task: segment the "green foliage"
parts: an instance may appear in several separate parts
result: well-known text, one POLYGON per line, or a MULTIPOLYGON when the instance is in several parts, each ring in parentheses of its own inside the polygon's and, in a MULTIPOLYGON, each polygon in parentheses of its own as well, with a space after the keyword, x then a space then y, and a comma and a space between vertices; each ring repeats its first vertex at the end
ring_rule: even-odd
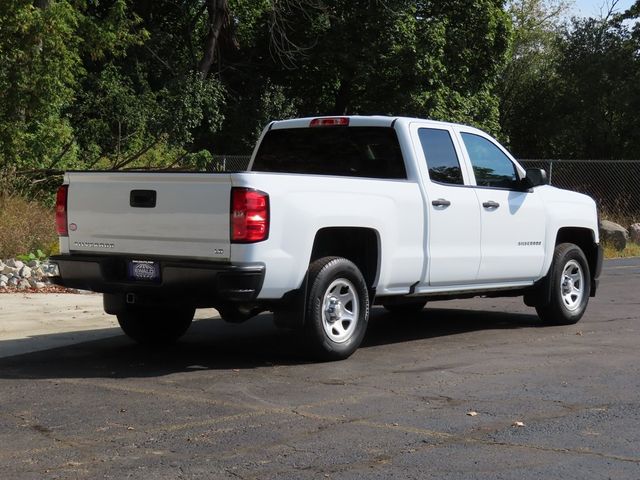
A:
POLYGON ((46 8, 38 8, 30 2, 23 0, 2 0, 0 10, 0 169, 11 165, 18 168, 33 167, 44 167, 55 162, 63 164, 73 160, 75 152, 69 145, 73 142, 73 129, 63 111, 72 103, 78 77, 82 72, 79 51, 79 39, 75 34, 79 21, 74 8, 69 2, 62 1, 53 3, 46 8))
POLYGON ((520 0, 511 4, 515 27, 514 50, 502 81, 501 96, 502 130, 508 135, 513 153, 523 158, 557 158, 602 159, 640 158, 640 127, 637 122, 637 113, 640 106, 640 59, 637 54, 640 49, 640 31, 636 23, 635 34, 623 20, 633 18, 633 7, 626 15, 608 15, 604 18, 573 19, 568 25, 562 25, 554 15, 559 9, 549 11, 549 5, 539 0, 520 0), (512 9, 524 6, 528 8, 512 9))
POLYGON ((19 255, 16 256, 17 259, 22 261, 25 262, 29 262, 34 260, 41 261, 45 260, 49 256, 40 249, 38 248, 35 252, 31 252, 27 254, 19 255))
POLYGON ((496 80, 504 62, 510 34, 508 17, 502 9, 502 2, 495 0, 453 0, 416 2, 405 0, 357 0, 346 2, 335 0, 301 0, 288 2, 271 2, 269 7, 251 9, 252 34, 243 29, 238 56, 244 63, 238 63, 238 69, 224 78, 228 88, 235 96, 226 109, 223 132, 215 137, 226 153, 236 153, 239 141, 245 153, 267 119, 324 114, 375 114, 408 115, 472 123, 495 133, 499 131, 498 101, 495 92, 496 80))

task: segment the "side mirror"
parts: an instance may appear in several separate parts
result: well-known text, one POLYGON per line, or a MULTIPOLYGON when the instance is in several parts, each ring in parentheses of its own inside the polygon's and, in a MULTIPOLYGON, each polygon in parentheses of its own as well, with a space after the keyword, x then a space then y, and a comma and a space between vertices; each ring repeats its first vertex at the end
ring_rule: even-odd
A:
POLYGON ((526 175, 523 181, 524 185, 528 188, 532 188, 537 186, 549 184, 548 179, 546 171, 543 169, 532 168, 526 170, 526 175))

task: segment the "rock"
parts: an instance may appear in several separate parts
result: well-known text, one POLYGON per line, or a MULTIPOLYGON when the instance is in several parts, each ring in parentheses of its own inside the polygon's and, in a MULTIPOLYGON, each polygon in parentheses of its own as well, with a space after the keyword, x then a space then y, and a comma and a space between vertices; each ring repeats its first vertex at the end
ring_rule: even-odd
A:
POLYGON ((46 287, 48 285, 44 282, 35 282, 35 288, 37 289, 41 289, 46 287))
POLYGON ((19 282, 19 279, 16 277, 10 277, 7 283, 10 286, 17 286, 19 282))
POLYGON ((0 282, 0 288, 6 288, 7 286, 7 282, 1 281, 0 282))
POLYGON ((12 275, 17 272, 17 269, 14 267, 9 266, 11 265, 5 264, 2 270, 0 273, 7 275, 12 275))
POLYGON ((44 277, 46 275, 45 274, 41 266, 38 266, 32 269, 32 277, 38 278, 39 279, 44 277))
POLYGON ((629 235, 626 229, 622 226, 614 222, 606 220, 602 220, 600 224, 600 234, 603 241, 612 245, 620 251, 625 249, 629 235))
POLYGON ((23 266, 20 270, 19 272, 19 276, 26 279, 30 278, 32 276, 32 272, 31 268, 27 266, 23 266))
POLYGON ((18 269, 18 270, 24 267, 24 263, 22 261, 14 259, 9 259, 5 262, 7 266, 18 269))
POLYGON ((49 277, 58 275, 57 265, 54 264, 44 263, 41 267, 43 271, 43 276, 49 277))
POLYGON ((6 285, 7 281, 8 283, 9 277, 3 274, 0 274, 0 282, 5 282, 6 285))
POLYGON ((40 265, 40 261, 38 260, 32 260, 27 263, 27 266, 32 268, 37 267, 40 265))
POLYGON ((640 223, 635 223, 630 226, 629 230, 630 240, 634 242, 640 244, 640 223))
POLYGON ((31 286, 28 280, 24 279, 23 279, 19 281, 18 286, 19 289, 23 289, 30 288, 31 286))

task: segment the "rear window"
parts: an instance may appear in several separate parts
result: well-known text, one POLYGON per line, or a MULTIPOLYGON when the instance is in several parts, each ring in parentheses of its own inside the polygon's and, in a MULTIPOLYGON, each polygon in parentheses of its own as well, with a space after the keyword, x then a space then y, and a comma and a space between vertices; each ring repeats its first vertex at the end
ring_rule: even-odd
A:
POLYGON ((389 127, 314 127, 271 130, 265 135, 257 153, 252 169, 254 171, 348 176, 378 178, 404 179, 407 175, 395 130, 389 127))

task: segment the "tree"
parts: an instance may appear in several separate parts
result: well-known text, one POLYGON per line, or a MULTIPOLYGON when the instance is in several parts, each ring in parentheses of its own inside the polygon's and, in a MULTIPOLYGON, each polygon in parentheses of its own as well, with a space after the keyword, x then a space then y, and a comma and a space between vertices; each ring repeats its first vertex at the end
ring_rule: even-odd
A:
POLYGON ((245 113, 267 107, 272 118, 282 118, 277 115, 365 114, 415 115, 471 123, 495 132, 499 131, 497 98, 495 94, 496 77, 502 67, 509 40, 509 21, 501 7, 502 1, 482 0, 411 1, 405 0, 357 0, 346 2, 335 0, 287 2, 287 7, 274 12, 275 0, 257 13, 250 42, 242 44, 237 56, 230 62, 235 73, 226 75, 225 82, 233 98, 225 112, 225 132, 216 137, 226 150, 233 149, 233 139, 242 138, 244 146, 254 142, 257 127, 245 113), (247 130, 237 130, 251 121, 251 138, 247 138, 247 130))
POLYGON ((559 42, 563 20, 563 15, 567 13, 568 4, 562 0, 511 0, 506 7, 513 25, 512 41, 508 54, 508 60, 499 80, 500 122, 504 140, 510 144, 516 156, 537 157, 541 155, 548 134, 545 130, 553 103, 555 84, 557 80, 556 66, 559 54, 559 42))

